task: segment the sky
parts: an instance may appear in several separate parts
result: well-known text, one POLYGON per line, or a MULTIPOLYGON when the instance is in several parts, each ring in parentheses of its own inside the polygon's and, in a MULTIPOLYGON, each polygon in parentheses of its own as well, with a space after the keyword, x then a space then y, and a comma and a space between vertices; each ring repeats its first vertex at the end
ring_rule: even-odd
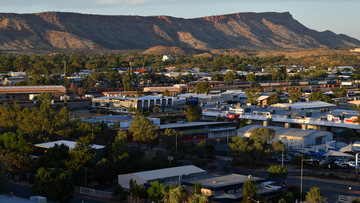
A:
POLYGON ((152 16, 163 15, 184 18, 192 18, 217 15, 246 12, 290 12, 294 19, 298 21, 305 26, 316 31, 322 31, 329 30, 337 34, 345 34, 356 39, 360 40, 360 26, 358 12, 360 5, 360 0, 0 0, 0 13, 35 13, 51 11, 72 12, 88 14, 115 15, 129 15, 152 16))

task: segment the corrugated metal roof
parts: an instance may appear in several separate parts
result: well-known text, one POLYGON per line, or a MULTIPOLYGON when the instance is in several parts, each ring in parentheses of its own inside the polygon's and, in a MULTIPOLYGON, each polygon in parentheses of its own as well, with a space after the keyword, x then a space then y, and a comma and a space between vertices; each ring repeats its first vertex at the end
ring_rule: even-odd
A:
MULTIPOLYGON (((76 142, 64 140, 60 140, 56 141, 44 143, 35 144, 36 147, 45 148, 50 148, 55 146, 55 144, 61 145, 62 144, 63 144, 69 147, 69 149, 74 148, 76 143, 76 142)), ((93 145, 93 148, 97 149, 101 149, 105 147, 106 146, 98 145, 93 145)))
POLYGON ((281 135, 285 136, 296 137, 301 137, 303 138, 308 136, 311 135, 316 137, 321 136, 325 134, 329 134, 330 133, 325 131, 309 130, 305 130, 294 128, 286 128, 274 126, 270 126, 254 125, 248 125, 237 130, 237 131, 244 132, 251 132, 253 129, 258 128, 271 128, 274 130, 275 130, 276 135, 281 136, 281 135))
POLYGON ((146 180, 150 180, 161 179, 165 178, 178 176, 182 175, 204 173, 206 173, 206 171, 193 165, 188 165, 190 166, 184 166, 168 168, 156 170, 147 171, 135 173, 132 174, 146 180))
POLYGON ((284 107, 288 107, 300 109, 302 108, 306 109, 307 108, 318 108, 325 107, 323 108, 330 107, 335 107, 336 105, 329 103, 321 101, 312 101, 308 103, 306 102, 296 102, 292 104, 286 103, 278 103, 271 106, 284 107))

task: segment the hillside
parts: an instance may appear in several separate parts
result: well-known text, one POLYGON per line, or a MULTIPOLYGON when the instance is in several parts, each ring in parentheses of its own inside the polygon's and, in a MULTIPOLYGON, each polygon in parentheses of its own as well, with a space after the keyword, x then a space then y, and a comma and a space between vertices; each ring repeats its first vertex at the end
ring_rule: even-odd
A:
POLYGON ((140 16, 114 16, 92 15, 73 13, 47 12, 34 14, 18 14, 6 13, 0 14, 0 51, 40 51, 78 50, 87 51, 122 50, 138 50, 138 52, 152 53, 157 50, 164 53, 164 47, 171 47, 172 51, 192 53, 204 53, 216 49, 234 49, 257 50, 274 49, 272 50, 335 47, 360 46, 360 41, 345 35, 337 35, 331 31, 319 32, 307 28, 294 19, 290 13, 241 13, 192 19, 186 19, 163 16, 144 17, 140 16))

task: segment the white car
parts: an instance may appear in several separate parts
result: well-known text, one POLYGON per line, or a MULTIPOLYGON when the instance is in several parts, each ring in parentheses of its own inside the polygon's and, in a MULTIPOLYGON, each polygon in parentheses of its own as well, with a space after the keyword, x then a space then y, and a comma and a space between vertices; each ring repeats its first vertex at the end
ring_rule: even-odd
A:
POLYGON ((356 162, 355 161, 351 161, 347 164, 351 167, 356 167, 356 162))

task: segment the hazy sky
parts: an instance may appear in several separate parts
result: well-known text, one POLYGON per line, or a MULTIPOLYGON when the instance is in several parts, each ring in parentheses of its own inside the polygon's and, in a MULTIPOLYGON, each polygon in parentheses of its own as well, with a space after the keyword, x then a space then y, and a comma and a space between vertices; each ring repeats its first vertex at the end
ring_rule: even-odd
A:
POLYGON ((360 6, 360 0, 0 0, 0 12, 23 13, 35 13, 49 11, 55 11, 85 13, 90 14, 119 15, 139 15, 143 16, 156 15, 163 15, 186 18, 202 17, 206 16, 244 12, 290 12, 296 20, 307 27, 319 31, 329 30, 339 34, 345 34, 360 40, 360 23, 358 13, 360 6))

